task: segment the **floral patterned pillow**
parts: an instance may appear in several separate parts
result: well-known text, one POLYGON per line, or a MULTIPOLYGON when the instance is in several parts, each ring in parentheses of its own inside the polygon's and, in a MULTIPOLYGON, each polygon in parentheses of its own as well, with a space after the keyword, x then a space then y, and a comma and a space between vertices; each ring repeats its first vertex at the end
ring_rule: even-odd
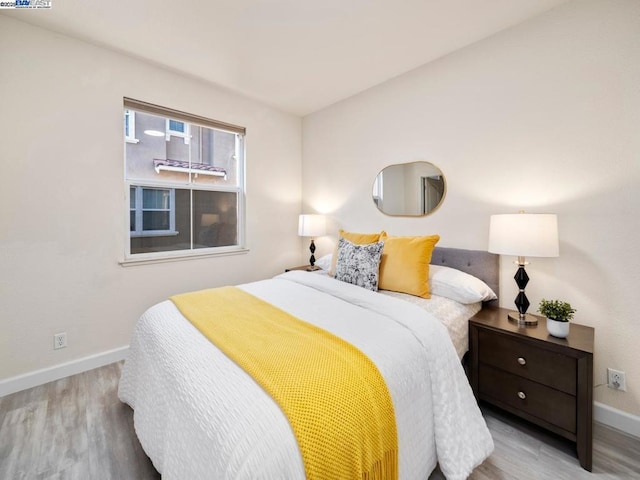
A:
POLYGON ((357 245, 341 237, 339 240, 335 276, 337 280, 353 284, 374 291, 378 290, 379 271, 380 261, 384 246, 384 241, 363 245, 357 245))

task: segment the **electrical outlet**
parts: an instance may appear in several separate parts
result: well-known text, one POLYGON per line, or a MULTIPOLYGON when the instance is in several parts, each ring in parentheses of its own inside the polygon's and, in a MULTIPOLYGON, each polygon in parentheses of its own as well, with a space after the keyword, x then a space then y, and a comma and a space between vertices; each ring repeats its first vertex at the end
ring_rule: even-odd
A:
POLYGON ((59 349, 67 347, 67 336, 66 331, 62 333, 54 334, 54 349, 59 349))
POLYGON ((607 368, 607 386, 610 388, 623 391, 626 391, 626 383, 625 372, 616 370, 611 368, 607 368))

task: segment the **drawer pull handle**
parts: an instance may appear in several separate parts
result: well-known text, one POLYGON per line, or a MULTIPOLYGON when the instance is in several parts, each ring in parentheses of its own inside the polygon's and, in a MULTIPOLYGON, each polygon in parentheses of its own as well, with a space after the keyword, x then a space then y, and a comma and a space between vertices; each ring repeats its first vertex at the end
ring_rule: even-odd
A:
POLYGON ((523 400, 526 399, 526 394, 524 392, 520 391, 517 394, 519 398, 523 400))
POLYGON ((518 357, 517 361, 520 365, 524 366, 526 363, 526 359, 522 357, 518 357))

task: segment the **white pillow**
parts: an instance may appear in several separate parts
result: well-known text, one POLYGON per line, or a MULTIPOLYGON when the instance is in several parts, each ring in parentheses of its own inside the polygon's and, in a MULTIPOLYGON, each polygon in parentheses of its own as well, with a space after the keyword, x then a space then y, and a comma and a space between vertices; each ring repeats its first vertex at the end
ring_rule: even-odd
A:
POLYGON ((430 265, 429 270, 430 293, 449 298, 464 304, 476 303, 482 301, 487 301, 497 299, 496 295, 488 285, 478 278, 459 270, 444 266, 430 265))
POLYGON ((323 256, 316 260, 315 265, 322 269, 323 270, 329 270, 331 266, 333 254, 331 253, 330 253, 323 256))

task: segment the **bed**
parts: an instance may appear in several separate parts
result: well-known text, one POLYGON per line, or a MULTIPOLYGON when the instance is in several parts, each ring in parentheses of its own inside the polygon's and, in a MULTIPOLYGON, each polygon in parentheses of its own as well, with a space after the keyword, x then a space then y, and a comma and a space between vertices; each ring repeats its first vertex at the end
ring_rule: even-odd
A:
MULTIPOLYGON (((145 451, 165 479, 277 479, 305 479, 305 468, 292 429, 281 409, 255 381, 209 341, 185 318, 170 300, 152 306, 136 324, 119 388, 120 399, 134 409, 135 430, 145 451)), ((469 386, 460 361, 464 348, 454 347, 448 328, 421 307, 395 295, 381 294, 340 282, 328 276, 292 271, 267 280, 241 285, 240 289, 327 331, 351 343, 374 362, 387 384, 396 414, 399 479, 427 479, 437 464, 448 479, 463 479, 493 451, 493 443, 469 386)), ((497 257, 485 252, 443 248, 435 248, 430 264, 450 267, 470 273, 497 291, 498 276, 497 257)))

